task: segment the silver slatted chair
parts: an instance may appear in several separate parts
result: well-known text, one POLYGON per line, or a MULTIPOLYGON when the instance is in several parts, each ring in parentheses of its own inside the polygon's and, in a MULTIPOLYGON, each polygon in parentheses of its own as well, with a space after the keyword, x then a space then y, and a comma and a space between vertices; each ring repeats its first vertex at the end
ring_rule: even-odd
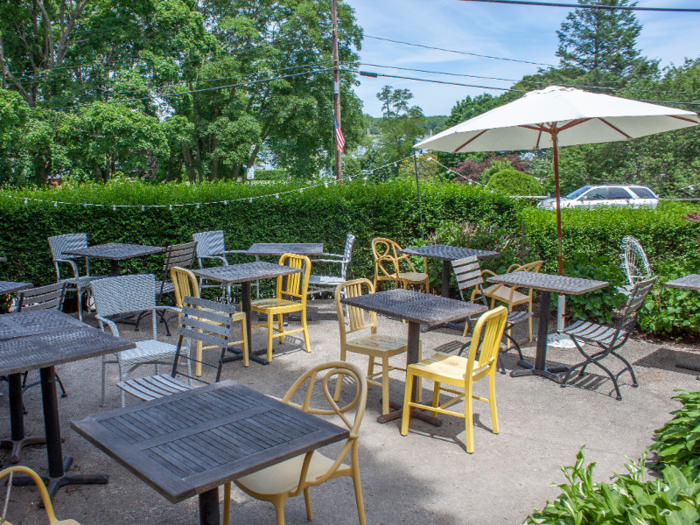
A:
MULTIPOLYGON (((196 251, 200 269, 205 267, 205 261, 220 261, 223 266, 229 266, 226 254, 246 254, 247 250, 225 250, 224 230, 215 230, 213 231, 201 232, 193 234, 193 238, 197 245, 196 251)), ((200 278, 200 288, 221 288, 227 300, 231 297, 231 285, 223 286, 221 283, 217 284, 204 284, 204 279, 200 278)), ((259 280, 255 282, 256 291, 256 298, 259 298, 259 280)), ((259 257, 254 257, 258 261, 259 257)))
POLYGON ((352 250, 356 236, 347 233, 344 250, 343 254, 324 253, 322 259, 312 259, 312 263, 329 263, 340 264, 340 276, 334 276, 317 275, 311 274, 309 280, 309 286, 307 294, 309 296, 321 293, 325 291, 333 291, 335 287, 347 281, 347 270, 351 260, 352 250), (332 256, 333 259, 327 258, 332 256))
MULTIPOLYGON (((215 383, 220 381, 224 364, 237 358, 225 356, 231 344, 236 344, 233 327, 238 321, 235 308, 231 305, 188 296, 183 299, 182 314, 179 321, 177 333, 178 338, 177 347, 170 374, 141 377, 118 382, 117 386, 126 392, 144 401, 160 398, 192 389, 191 380, 204 384, 209 384, 200 378, 180 372, 179 368, 183 360, 194 361, 208 367, 216 369, 215 383), (201 342, 207 349, 216 348, 220 350, 217 365, 193 358, 188 351, 183 353, 183 348, 194 348, 193 341, 201 342), (177 379, 178 375, 183 376, 187 382, 177 379), (186 346, 186 340, 191 341, 186 346)), ((246 333, 245 326, 241 326, 241 331, 243 338, 242 345, 246 345, 246 333)))
MULTIPOLYGON (((130 373, 141 365, 154 364, 157 375, 157 364, 171 364, 178 348, 174 345, 158 340, 157 325, 157 311, 162 310, 169 310, 179 313, 177 309, 170 306, 156 305, 155 299, 156 295, 155 278, 154 274, 141 274, 113 277, 92 281, 91 286, 99 321, 103 332, 106 324, 115 336, 119 336, 119 330, 116 324, 107 317, 148 310, 152 316, 153 339, 137 342, 135 348, 115 353, 112 361, 105 355, 102 359, 102 406, 105 406, 106 364, 117 364, 119 372, 119 380, 123 381, 130 373)), ((191 364, 187 360, 188 375, 191 375, 191 364)), ((122 407, 125 403, 125 398, 122 390, 122 407)))
POLYGON ((588 365, 594 364, 604 371, 612 380, 617 396, 617 400, 622 400, 618 382, 619 377, 628 370, 633 380, 632 387, 637 387, 638 383, 631 364, 617 352, 627 341, 636 324, 639 312, 658 277, 654 277, 644 281, 637 281, 631 292, 623 311, 622 318, 616 327, 612 327, 583 321, 577 321, 560 331, 570 337, 585 360, 569 368, 562 380, 561 384, 562 388, 566 386, 572 374, 576 369, 581 368, 578 377, 583 376, 588 365), (609 369, 602 365, 601 361, 611 355, 620 360, 625 366, 619 373, 613 374, 609 369), (593 354, 586 353, 579 343, 578 338, 588 342, 596 343, 601 350, 593 354))
POLYGON ((75 261, 81 257, 64 254, 64 252, 85 248, 88 246, 87 234, 83 233, 76 234, 67 234, 50 237, 48 239, 57 276, 57 283, 65 282, 67 285, 66 291, 76 291, 78 298, 79 319, 82 321, 82 294, 86 292, 89 296, 89 286, 91 282, 102 277, 90 275, 90 264, 88 256, 85 258, 86 262, 86 275, 80 276, 78 267, 75 261), (73 273, 73 277, 62 279, 60 267, 59 263, 65 263, 71 266, 73 273))

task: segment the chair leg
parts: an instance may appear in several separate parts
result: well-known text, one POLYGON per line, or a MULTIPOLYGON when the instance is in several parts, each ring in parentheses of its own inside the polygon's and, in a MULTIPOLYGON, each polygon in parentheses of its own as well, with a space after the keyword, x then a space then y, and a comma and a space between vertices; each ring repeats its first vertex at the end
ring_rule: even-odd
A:
MULTIPOLYGON (((361 485, 359 465, 356 448, 354 447, 352 457, 352 476, 355 493, 359 521, 360 525, 366 525, 365 513, 361 485)), ((355 442, 356 447, 357 442, 355 442)))
POLYGON ((284 508, 285 500, 281 499, 274 499, 273 503, 275 507, 277 518, 277 525, 285 525, 284 508))
POLYGON ((388 357, 384 356, 382 360, 382 414, 385 415, 389 413, 390 409, 389 403, 390 399, 389 388, 389 366, 388 357))
POLYGON ((411 398, 414 376, 408 369, 406 375, 404 398, 402 417, 401 434, 403 436, 407 436, 410 419, 410 408, 409 403, 411 398))
MULTIPOLYGON (((284 330, 283 319, 283 314, 278 314, 277 319, 278 317, 278 329, 281 334, 284 330)), ((280 344, 284 344, 284 336, 280 336, 282 337, 279 337, 280 344)))
POLYGON ((306 350, 307 353, 310 353, 310 343, 307 322, 307 313, 305 308, 301 313, 302 319, 302 325, 303 331, 306 350))
MULTIPOLYGON (((432 404, 433 407, 439 407, 439 403, 440 395, 441 384, 440 383, 436 381, 434 384, 434 386, 432 404)), ((437 417, 438 412, 437 414, 436 410, 431 412, 432 417, 437 417)))
MULTIPOLYGON (((121 389, 120 388, 121 396, 121 407, 124 408, 125 406, 125 391, 121 389)), ((118 363, 119 373, 119 382, 123 381, 123 376, 121 364, 118 363)))
MULTIPOLYGON (((373 356, 369 356, 368 363, 368 367, 367 378, 371 378, 374 373, 375 363, 375 357, 373 356)), ((369 391, 373 387, 372 383, 368 383, 367 388, 369 391)))
POLYGON ((272 362, 273 340, 273 322, 274 322, 272 314, 268 313, 267 316, 267 359, 270 364, 272 362))
MULTIPOLYGON (((533 331, 532 318, 531 316, 528 320, 529 332, 529 342, 533 342, 533 331)), ((530 302, 528 312, 532 312, 532 302, 530 302)))
POLYGON ((101 374, 102 378, 101 397, 101 406, 104 407, 105 405, 105 394, 106 394, 105 390, 106 380, 105 367, 106 365, 105 358, 103 355, 102 360, 102 367, 101 374))
POLYGON ((473 407, 472 384, 469 380, 465 390, 465 398, 464 402, 465 408, 465 420, 466 442, 466 448, 468 453, 474 453, 473 420, 473 407))
POLYGON ((77 291, 77 295, 79 314, 79 319, 82 323, 83 319, 82 308, 82 289, 79 283, 79 279, 76 280, 78 281, 76 284, 77 291))
POLYGON ((242 346, 243 354, 243 359, 244 367, 249 367, 250 346, 250 342, 248 341, 247 330, 247 321, 244 317, 241 321, 241 338, 243 342, 242 346))
POLYGON ((202 374, 202 364, 201 362, 203 358, 203 345, 201 341, 197 341, 196 346, 196 354, 195 375, 199 378, 202 374))
POLYGON ((620 375, 626 371, 629 371, 632 377, 633 383, 632 387, 638 387, 638 383, 634 372, 631 363, 623 357, 618 354, 613 350, 610 354, 621 360, 625 365, 627 367, 617 374, 618 379, 620 375))
MULTIPOLYGON (((335 392, 334 395, 334 401, 339 401, 342 390, 344 375, 342 373, 337 375, 335 392)), ((345 348, 341 347, 340 356, 340 361, 346 361, 346 352, 345 348)))
POLYGON ((304 497, 307 516, 307 518, 310 522, 313 518, 311 505, 309 488, 308 487, 304 489, 304 497))
POLYGON ((224 494, 223 517, 223 525, 229 525, 230 517, 231 488, 231 482, 229 482, 224 484, 224 494))
POLYGON ((495 434, 499 434, 499 427, 497 409, 496 401, 495 378, 495 368, 489 375, 489 401, 491 412, 493 432, 495 434))
POLYGON ((67 398, 67 394, 61 379, 58 373, 56 373, 56 379, 58 383, 62 393, 61 397, 65 398, 66 396, 67 398))

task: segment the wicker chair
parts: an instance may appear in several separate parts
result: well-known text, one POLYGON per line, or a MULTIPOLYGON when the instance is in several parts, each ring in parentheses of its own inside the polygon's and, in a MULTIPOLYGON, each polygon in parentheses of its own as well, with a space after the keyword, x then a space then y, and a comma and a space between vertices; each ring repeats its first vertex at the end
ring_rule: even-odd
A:
MULTIPOLYGON (((200 269, 205 267, 204 262, 208 260, 219 261, 225 266, 229 265, 226 254, 246 254, 247 250, 226 250, 225 245, 224 232, 220 230, 202 232, 193 234, 193 238, 197 245, 196 252, 200 269)), ((203 284, 205 279, 200 278, 200 288, 221 288, 226 299, 231 298, 231 285, 215 284, 203 284)), ((259 298, 259 280, 255 282, 256 291, 256 298, 259 298)), ((256 261, 260 259, 256 255, 256 261)))
POLYGON ((102 277, 90 275, 90 265, 88 256, 85 258, 86 262, 86 275, 80 276, 78 267, 75 261, 79 256, 67 255, 63 252, 86 248, 88 245, 87 233, 79 233, 77 234, 68 234, 50 237, 48 239, 57 276, 57 283, 65 282, 67 285, 66 291, 76 291, 78 298, 79 319, 82 321, 82 296, 83 292, 89 294, 90 290, 89 286, 91 282, 102 277), (71 266, 73 273, 73 277, 65 279, 61 279, 60 263, 65 263, 71 266))
MULTIPOLYGON (((107 324, 115 336, 119 336, 118 325, 106 317, 147 310, 152 312, 153 339, 137 342, 135 348, 114 353, 115 360, 108 360, 107 356, 102 357, 102 406, 105 406, 106 364, 117 364, 119 372, 119 380, 123 381, 133 370, 144 364, 154 364, 156 373, 158 364, 170 365, 177 351, 177 346, 158 340, 156 311, 161 310, 169 310, 179 313, 176 309, 170 306, 157 306, 155 302, 156 292, 156 283, 154 274, 139 274, 105 278, 92 282, 91 286, 97 312, 97 317, 103 332, 107 324)), ((122 390, 122 407, 125 403, 125 398, 122 390)), ((190 364, 188 359, 188 375, 191 375, 190 364)))
POLYGON ((351 260, 352 249, 355 241, 355 236, 347 233, 345 246, 343 255, 339 254, 324 253, 323 257, 334 257, 335 259, 324 258, 322 259, 313 259, 311 263, 329 263, 340 264, 340 276, 335 276, 317 275, 311 274, 309 278, 309 286, 308 295, 312 295, 319 294, 325 291, 332 291, 337 286, 345 282, 347 274, 347 270, 351 260))
POLYGON ((374 278, 373 283, 375 290, 379 290, 378 285, 383 281, 394 281, 396 288, 402 287, 407 289, 409 285, 414 286, 425 287, 426 293, 429 293, 429 282, 427 258, 424 258, 424 266, 427 272, 417 272, 416 269, 408 255, 400 255, 401 246, 391 239, 383 238, 376 238, 372 240, 372 250, 374 258, 375 266, 374 278), (402 271, 401 264, 407 265, 409 271, 402 271))

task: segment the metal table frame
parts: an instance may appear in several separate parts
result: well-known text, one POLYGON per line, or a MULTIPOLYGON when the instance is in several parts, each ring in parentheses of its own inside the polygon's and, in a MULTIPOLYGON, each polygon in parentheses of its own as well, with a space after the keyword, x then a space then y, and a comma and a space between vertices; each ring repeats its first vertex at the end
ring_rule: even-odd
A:
POLYGON ((536 375, 561 383, 558 374, 569 370, 566 366, 546 367, 547 338, 549 331, 549 319, 551 298, 550 292, 566 295, 580 295, 607 287, 609 283, 602 281, 539 273, 527 272, 514 272, 489 278, 488 283, 500 284, 517 287, 530 288, 540 291, 540 299, 536 357, 534 365, 526 361, 519 361, 518 364, 526 370, 515 370, 510 373, 512 377, 536 375))
MULTIPOLYGON (((695 291, 700 291, 700 275, 696 274, 691 274, 681 278, 671 281, 665 283, 664 286, 670 288, 681 289, 695 291)), ((690 370, 700 372, 700 366, 688 363, 680 362, 675 365, 676 367, 690 370)), ((700 375, 695 378, 700 381, 700 375)))

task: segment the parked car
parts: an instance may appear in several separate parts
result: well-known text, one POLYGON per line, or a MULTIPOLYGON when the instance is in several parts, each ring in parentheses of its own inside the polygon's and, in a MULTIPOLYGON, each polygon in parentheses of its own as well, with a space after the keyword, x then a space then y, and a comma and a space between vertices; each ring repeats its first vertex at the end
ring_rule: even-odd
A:
MULTIPOLYGON (((580 188, 560 199, 560 208, 566 208, 581 207, 618 206, 638 208, 647 207, 656 208, 659 202, 659 198, 649 187, 633 185, 592 185, 580 188)), ((537 208, 547 210, 556 210, 556 199, 551 198, 540 201, 537 208)))

